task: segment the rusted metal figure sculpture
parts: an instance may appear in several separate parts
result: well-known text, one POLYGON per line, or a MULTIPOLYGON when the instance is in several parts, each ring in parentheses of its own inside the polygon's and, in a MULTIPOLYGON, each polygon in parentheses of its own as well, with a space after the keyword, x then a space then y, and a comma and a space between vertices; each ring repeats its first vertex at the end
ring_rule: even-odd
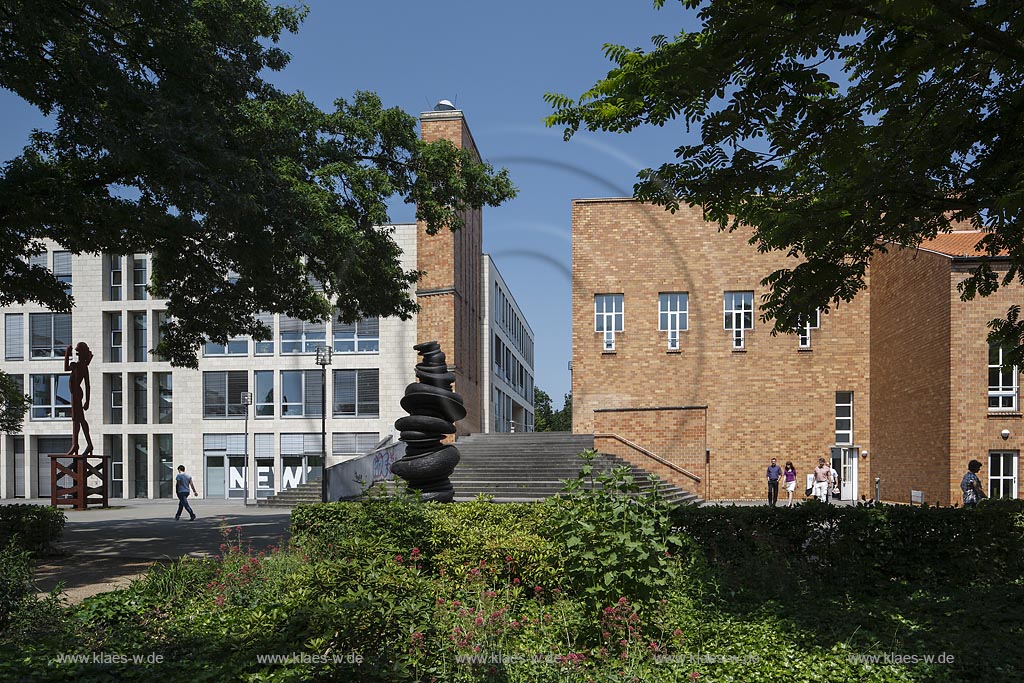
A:
POLYGON ((65 371, 70 371, 70 387, 72 398, 71 414, 73 431, 71 448, 66 455, 79 455, 79 433, 84 434, 87 446, 81 455, 86 456, 91 455, 94 449, 90 434, 89 426, 84 414, 89 408, 91 389, 88 367, 93 357, 91 350, 85 342, 79 342, 75 348, 78 356, 78 361, 71 361, 72 346, 68 345, 65 352, 64 359, 65 371))

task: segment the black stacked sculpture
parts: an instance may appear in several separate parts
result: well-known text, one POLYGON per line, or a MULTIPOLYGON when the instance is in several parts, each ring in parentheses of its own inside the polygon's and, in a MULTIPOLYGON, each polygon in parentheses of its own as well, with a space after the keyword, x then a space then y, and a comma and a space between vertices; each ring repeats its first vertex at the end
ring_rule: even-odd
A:
POLYGON ((406 452, 403 458, 392 464, 391 471, 406 481, 410 488, 421 492, 424 500, 449 503, 454 497, 454 490, 448 478, 461 458, 455 445, 442 445, 445 435, 456 433, 454 423, 467 415, 462 396, 450 390, 456 375, 448 371, 445 356, 437 341, 419 343, 413 347, 423 359, 414 367, 418 381, 408 385, 400 404, 410 415, 397 420, 395 426, 400 432, 400 440, 406 443, 406 452))

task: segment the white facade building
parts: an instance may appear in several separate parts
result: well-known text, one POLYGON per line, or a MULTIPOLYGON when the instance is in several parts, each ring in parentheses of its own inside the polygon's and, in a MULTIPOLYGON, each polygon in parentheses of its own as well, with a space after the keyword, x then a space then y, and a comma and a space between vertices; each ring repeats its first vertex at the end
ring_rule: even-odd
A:
POLYGON ((482 254, 482 269, 484 301, 483 326, 484 349, 483 354, 485 386, 484 396, 488 396, 483 423, 485 432, 509 432, 534 431, 533 395, 534 391, 534 334, 493 261, 488 254, 482 254))

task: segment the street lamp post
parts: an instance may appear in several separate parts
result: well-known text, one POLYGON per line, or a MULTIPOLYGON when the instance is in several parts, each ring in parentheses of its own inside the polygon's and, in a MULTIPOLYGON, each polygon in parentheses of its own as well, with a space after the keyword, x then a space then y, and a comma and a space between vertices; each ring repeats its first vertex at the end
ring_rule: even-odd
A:
POLYGON ((327 366, 331 365, 333 348, 327 346, 323 346, 316 349, 316 364, 320 366, 322 371, 321 402, 322 432, 322 444, 321 485, 321 498, 322 502, 327 502, 328 498, 328 490, 326 472, 327 467, 326 438, 326 408, 327 366))
MULTIPOLYGON (((241 392, 241 404, 243 405, 245 416, 245 428, 244 451, 245 465, 244 469, 243 504, 248 506, 248 487, 250 471, 249 463, 248 442, 248 421, 249 407, 252 403, 252 392, 241 392)), ((254 488, 254 497, 255 495, 255 486, 254 488)))

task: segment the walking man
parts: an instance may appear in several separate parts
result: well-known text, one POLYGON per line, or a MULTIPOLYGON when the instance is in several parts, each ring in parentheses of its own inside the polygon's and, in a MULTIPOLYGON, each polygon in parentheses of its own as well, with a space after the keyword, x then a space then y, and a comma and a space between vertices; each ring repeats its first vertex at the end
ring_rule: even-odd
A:
POLYGON ((178 473, 175 478, 177 496, 179 500, 179 506, 174 520, 179 520, 183 509, 188 511, 190 515, 190 521, 194 521, 197 517, 187 501, 191 487, 191 492, 198 495, 191 476, 185 473, 185 465, 178 465, 178 473))
POLYGON ((813 472, 814 481, 813 488, 813 495, 824 503, 828 502, 829 491, 832 469, 826 463, 824 458, 819 458, 818 465, 813 472))
POLYGON ((778 498, 779 481, 783 473, 781 468, 777 464, 776 458, 772 457, 770 466, 767 468, 766 475, 768 482, 768 503, 772 506, 776 505, 778 498))

